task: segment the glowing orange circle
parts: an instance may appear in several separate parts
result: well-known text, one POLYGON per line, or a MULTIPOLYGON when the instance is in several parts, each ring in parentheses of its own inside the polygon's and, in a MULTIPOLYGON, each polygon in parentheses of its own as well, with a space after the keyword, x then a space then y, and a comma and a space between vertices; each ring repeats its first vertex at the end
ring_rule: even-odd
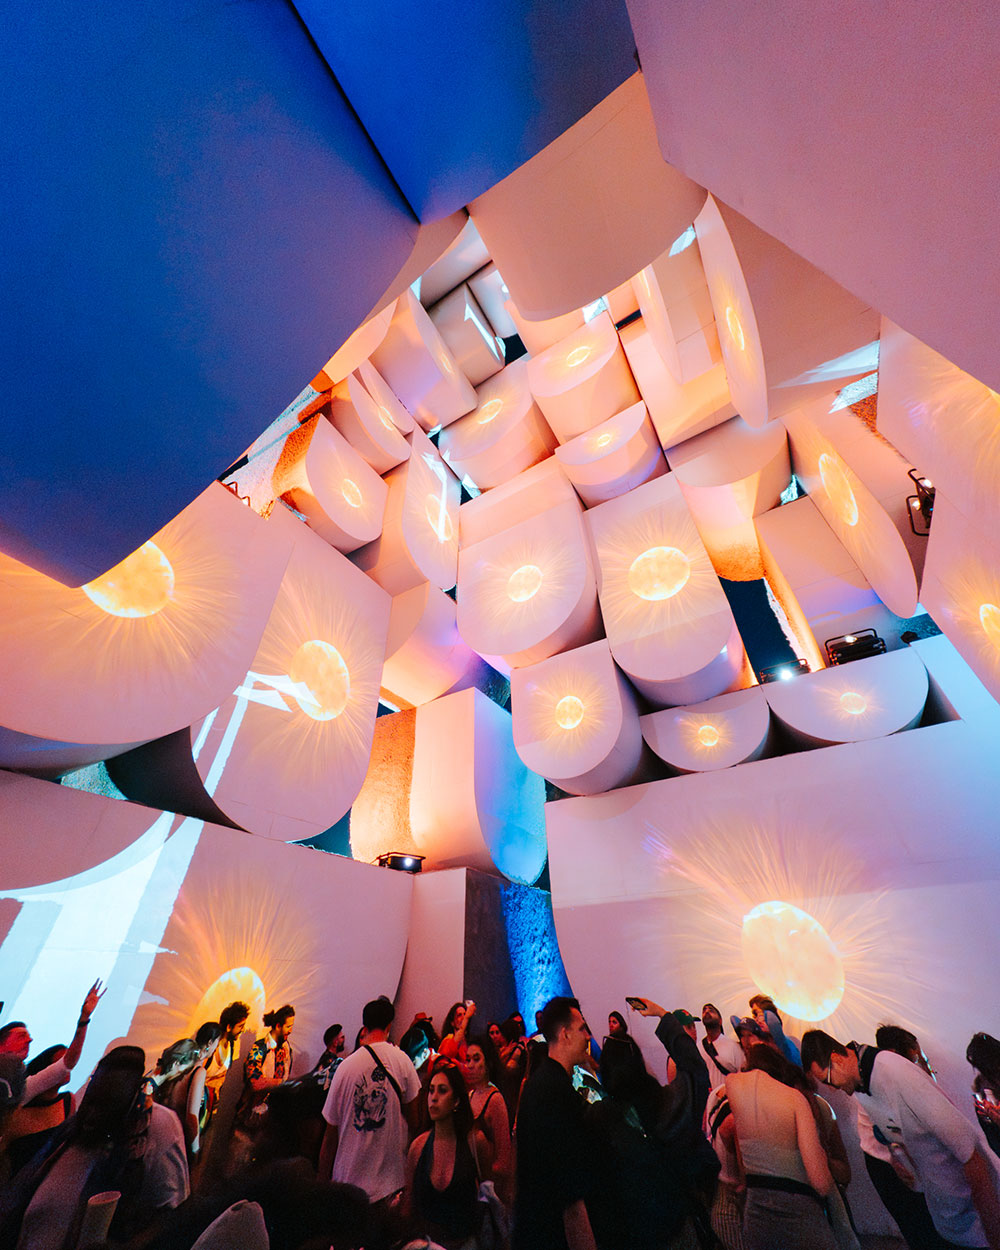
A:
POLYGON ((451 540, 454 534, 454 526, 447 505, 447 499, 440 494, 433 492, 427 495, 425 502, 425 515, 428 522, 434 530, 439 541, 443 543, 451 540))
POLYGON ((989 642, 996 650, 1000 651, 1000 606, 989 602, 982 604, 979 609, 979 618, 981 626, 989 642))
POLYGON ((586 361, 592 353, 593 349, 592 345, 582 345, 572 350, 567 354, 565 362, 568 367, 573 368, 578 366, 586 361))
POLYGON ((148 541, 103 576, 81 587, 86 596, 105 613, 122 618, 142 618, 157 615, 174 596, 175 576, 169 560, 155 543, 148 541))
POLYGON ((867 708, 867 700, 860 694, 853 691, 846 691, 840 695, 839 703, 843 711, 851 715, 859 715, 865 712, 867 708))
POLYGON ((822 484, 831 503, 843 523, 851 527, 856 526, 860 517, 855 496, 839 458, 828 453, 822 453, 819 458, 819 467, 822 484))
POLYGON ((745 351, 745 337, 742 325, 739 317, 733 305, 727 305, 725 312, 726 322, 729 333, 734 343, 740 351, 745 351))
POLYGON ((294 684, 303 688, 302 693, 294 696, 300 709, 312 719, 320 721, 332 720, 341 715, 347 705, 350 695, 350 674, 342 655, 332 644, 321 640, 309 640, 299 646, 292 658, 288 675, 294 684))
POLYGON ((350 507, 356 509, 361 507, 363 500, 362 494, 356 483, 352 479, 346 478, 342 480, 341 491, 343 497, 350 507))
POLYGON ((715 747, 720 741, 720 734, 717 728, 713 725, 707 723, 700 726, 697 732, 697 737, 700 744, 707 748, 715 747))
POLYGON ((635 558, 628 571, 628 587, 637 597, 649 601, 659 601, 671 598, 681 591, 690 577, 691 567, 687 556, 677 548, 665 546, 656 546, 648 549, 635 558))
POLYGON ((542 571, 536 564, 524 564, 510 574, 507 584, 507 595, 514 602, 521 603, 530 600, 540 589, 543 579, 542 571))
POLYGON ((802 909, 784 902, 774 900, 760 904, 744 916, 742 926, 742 951, 747 972, 759 989, 772 998, 779 1008, 800 1020, 817 1021, 825 1019, 839 1006, 844 994, 843 964, 834 944, 821 924, 802 909))
POLYGON ((497 397, 488 401, 481 409, 477 417, 477 423, 481 425, 487 424, 494 420, 501 410, 503 406, 503 401, 497 397))
POLYGON ((582 721, 585 709, 583 702, 575 695, 565 695, 557 703, 555 709, 555 718, 558 725, 565 730, 575 729, 582 721))
POLYGON ((228 969, 217 978, 204 993, 189 1018, 186 1035, 192 1037, 199 1026, 207 1020, 218 1020, 223 1008, 236 1001, 244 1002, 251 1009, 246 1028, 252 1030, 258 1027, 265 1010, 265 988, 261 979, 254 969, 245 966, 228 969))
POLYGON ((605 448, 612 442, 614 435, 608 432, 604 432, 594 438, 593 443, 594 450, 599 450, 605 448))

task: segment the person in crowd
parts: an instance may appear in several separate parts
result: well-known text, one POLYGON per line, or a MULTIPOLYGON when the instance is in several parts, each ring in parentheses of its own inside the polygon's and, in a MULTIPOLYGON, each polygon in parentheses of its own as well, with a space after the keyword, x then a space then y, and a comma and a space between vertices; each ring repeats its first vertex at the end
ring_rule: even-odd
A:
POLYGON ((489 1021, 487 1029, 487 1034, 497 1053, 499 1055, 505 1043, 501 1030, 500 1025, 497 1021, 489 1021))
POLYGON ((472 1000, 453 1004, 445 1017, 439 1051, 442 1056, 464 1066, 466 1059, 467 1034, 470 1030, 476 1006, 472 1000))
POLYGON ((417 1017, 399 1040, 399 1047, 412 1061, 422 1085, 427 1076, 430 1064, 436 1056, 439 1041, 430 1019, 426 1017, 417 1017))
POLYGON ((585 1201, 595 1187, 584 1121, 585 1104, 572 1087, 573 1068, 584 1061, 588 1048, 588 1032, 576 998, 560 996, 551 999, 540 1012, 540 1024, 549 1050, 525 1084, 519 1106, 516 1134, 517 1162, 512 1250, 594 1250, 596 1243, 585 1201))
POLYGON ((213 1114, 226 1077, 236 1055, 239 1039, 245 1029, 251 1008, 246 1003, 237 1000, 227 1005, 220 1014, 219 1022, 221 1036, 219 1044, 208 1062, 206 1070, 206 1087, 208 1091, 209 1113, 213 1114))
POLYGON ((522 1026, 513 1017, 509 1017, 500 1025, 503 1043, 499 1050, 499 1058, 500 1066, 498 1084, 507 1106, 511 1123, 515 1121, 521 1088, 525 1077, 527 1062, 527 1050, 523 1037, 522 1026))
POLYGON ((762 1029, 772 1037, 781 1053, 794 1064, 801 1066, 799 1039, 790 1036, 786 1036, 778 1009, 772 998, 763 994, 757 994, 750 998, 749 1004, 753 1018, 762 1029))
POLYGON ((414 1139, 407 1154, 403 1213, 413 1219, 414 1228, 446 1250, 461 1250, 478 1231, 480 1218, 478 1195, 479 1177, 488 1174, 491 1153, 484 1135, 476 1128, 463 1074, 455 1062, 440 1056, 432 1064, 426 1091, 427 1107, 431 1128, 414 1139))
POLYGON ((483 1134, 489 1145, 492 1162, 491 1178, 495 1181, 499 1197, 509 1204, 512 1195, 513 1177, 513 1157, 510 1122, 505 1101, 496 1083, 499 1067, 499 1059, 488 1036, 480 1035, 468 1040, 466 1070, 469 1097, 475 1129, 483 1134))
POLYGON ((326 1125, 320 1153, 318 1177, 356 1185, 365 1190, 372 1202, 389 1202, 404 1188, 404 1166, 409 1125, 413 1120, 420 1084, 412 1061, 388 1039, 395 1011, 392 1002, 384 996, 367 1003, 363 1010, 363 1044, 337 1068, 322 1111, 326 1125))
MULTIPOLYGON (((0 1137, 4 1145, 9 1172, 12 1176, 40 1149, 58 1127, 73 1113, 73 1099, 70 1092, 52 1087, 35 1096, 31 1101, 13 1109, 0 1137)), ((67 1048, 63 1045, 57 1044, 40 1053, 23 1069, 26 1080, 61 1060, 67 1048)))
POLYGON ((809 1030, 802 1039, 803 1066, 808 1075, 855 1097, 868 1114, 875 1137, 889 1147, 891 1165, 905 1182, 906 1176, 922 1190, 935 1230, 945 1246, 977 1246, 1000 1250, 1000 1209, 994 1172, 981 1148, 974 1128, 918 1066, 899 1054, 854 1042, 844 1045, 822 1030, 809 1030))
POLYGON ((704 1131, 719 1160, 720 1170, 711 1210, 710 1220, 712 1231, 722 1244, 724 1250, 745 1250, 743 1239, 743 1206, 746 1189, 738 1156, 734 1122, 724 1082, 711 1091, 706 1107, 704 1121, 704 1131))
POLYGON ((200 1155, 203 1137, 209 1118, 209 1102, 206 1084, 207 1068, 221 1040, 222 1032, 219 1023, 209 1021, 200 1026, 193 1040, 183 1039, 161 1057, 160 1068, 167 1068, 163 1073, 156 1101, 171 1108, 178 1116, 182 1124, 188 1156, 189 1167, 193 1168, 200 1155))
POLYGON ((120 1046, 111 1050, 97 1065, 75 1115, 68 1119, 7 1188, 0 1203, 0 1246, 20 1250, 57 1250, 76 1245, 88 1201, 95 1194, 115 1190, 122 1194, 109 1232, 112 1241, 125 1241, 150 1227, 161 1211, 178 1206, 189 1195, 188 1172, 180 1123, 171 1111, 152 1102, 145 1094, 145 1056, 140 1047, 120 1046))
POLYGON ((746 1192, 743 1237, 747 1250, 837 1250, 837 1242, 825 1213, 823 1201, 834 1183, 810 1105, 803 1093, 780 1081, 754 1064, 757 1051, 768 1047, 751 1047, 746 1071, 728 1075, 725 1084, 745 1175, 746 1192))
MULTIPOLYGON (((48 1090, 59 1088, 70 1081, 72 1070, 76 1065, 81 1055, 91 1017, 105 991, 99 979, 89 989, 82 1004, 73 1038, 61 1057, 26 1078, 22 1098, 23 1102, 31 1102, 39 1095, 48 1090)), ((8 1021, 0 1030, 0 1055, 9 1055, 24 1063, 27 1059, 32 1039, 23 1021, 8 1021)))
MULTIPOLYGON (((671 1013, 680 1024, 683 1030, 692 1041, 697 1043, 696 1019, 687 1009, 677 1009, 671 1013)), ((671 1055, 668 1059, 667 1068, 667 1081, 669 1085, 674 1079, 677 1071, 675 1063, 671 1055)))
POLYGON ((710 1078, 713 1088, 724 1082, 726 1076, 743 1068, 745 1060, 742 1048, 739 1043, 725 1036, 723 1029, 723 1020, 719 1009, 709 1001, 702 1007, 701 1018, 705 1031, 705 1036, 701 1039, 700 1048, 709 1071, 710 1078))
POLYGON ((263 1015, 263 1024, 267 1031, 251 1048, 244 1065, 244 1086, 236 1114, 237 1122, 243 1130, 252 1126, 254 1116, 265 1101, 270 1091, 291 1077, 293 1057, 289 1039, 294 1026, 295 1012, 291 1005, 285 1004, 276 1010, 263 1015))
POLYGON ((608 1032, 607 1036, 610 1038, 621 1038, 629 1036, 629 1032, 627 1024, 622 1014, 618 1010, 613 1010, 609 1013, 608 1022, 608 1032))
POLYGON ((346 1042, 342 1025, 334 1024, 328 1027, 324 1034, 324 1050, 310 1074, 314 1081, 324 1091, 328 1090, 334 1074, 337 1068, 343 1060, 346 1042))
POLYGON ((759 1041, 776 1046, 777 1044, 768 1032, 764 1029, 751 1017, 741 1018, 733 1014, 729 1019, 744 1056, 744 1063, 750 1048, 759 1041))
POLYGON ((1000 1040, 984 1032, 975 1033, 967 1046, 966 1057, 976 1074, 972 1087, 976 1114, 988 1142, 994 1153, 1000 1156, 1000 1040))
POLYGON ((936 1075, 916 1035, 901 1026, 883 1023, 877 1027, 875 1035, 876 1048, 892 1051, 902 1056, 923 1069, 932 1079, 936 1080, 936 1075))

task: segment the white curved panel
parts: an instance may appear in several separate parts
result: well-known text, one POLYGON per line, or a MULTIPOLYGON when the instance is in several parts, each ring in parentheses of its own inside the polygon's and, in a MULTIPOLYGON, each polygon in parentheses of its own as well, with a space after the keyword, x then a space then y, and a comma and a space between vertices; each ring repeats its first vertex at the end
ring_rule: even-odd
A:
POLYGON ((396 706, 419 706, 436 698, 455 686, 477 661, 474 654, 461 638, 457 629, 455 601, 437 587, 425 582, 395 596, 392 601, 385 660, 381 681, 382 693, 396 706))
POLYGON ((477 409, 441 430, 438 445, 443 458, 461 476, 467 476, 483 491, 502 484, 551 454, 556 445, 556 440, 534 402, 527 384, 526 361, 522 358, 503 369, 477 389, 477 409))
MULTIPOLYGON (((385 473, 409 457, 410 447, 395 420, 395 414, 386 400, 375 399, 362 383, 358 374, 354 372, 347 380, 345 387, 348 397, 331 396, 328 420, 379 475, 385 473)), ((406 412, 393 395, 392 402, 401 413, 406 412)), ((412 428, 412 418, 408 427, 412 428)))
POLYGON ((583 309, 577 309, 571 312, 550 319, 530 320, 522 315, 512 300, 508 300, 503 307, 515 324, 517 333, 531 357, 539 355, 584 325, 583 309))
POLYGON ((410 290, 399 297, 393 319, 385 338, 369 359, 424 431, 429 431, 456 419, 475 407, 475 392, 425 311, 410 290))
POLYGON ((803 675, 791 681, 770 683, 763 689, 774 716, 799 739, 814 744, 857 742, 889 735, 914 726, 922 716, 928 693, 927 670, 916 653, 908 648, 898 650, 803 675))
POLYGON ((492 260, 468 279, 469 286, 489 321, 494 332, 503 339, 518 334, 517 326, 505 306, 511 294, 492 260))
POLYGON ((504 364, 504 344, 495 335, 475 297, 467 284, 463 283, 428 310, 428 314, 461 370, 475 387, 502 369, 504 364))
POLYGON ((459 560, 458 626, 464 640, 483 657, 500 656, 510 666, 533 664, 557 651, 591 641, 599 629, 597 591, 588 545, 577 503, 559 504, 460 551, 459 560))
POLYGON ((485 265, 490 259, 488 249, 483 242, 473 221, 467 217, 464 225, 445 251, 428 267, 419 280, 418 296, 425 307, 429 307, 485 265))
POLYGON ((616 667, 606 640, 563 652, 530 667, 515 669, 510 676, 514 744, 525 765, 573 795, 598 793, 631 783, 641 763, 643 743, 634 693, 616 667))
POLYGON ((555 454, 564 471, 585 504, 589 507, 623 494, 632 488, 667 472, 667 465, 644 404, 640 401, 596 426, 591 430, 555 448, 555 454))
POLYGON ((354 554, 353 559, 375 582, 394 595, 428 580, 442 589, 450 589, 456 581, 458 549, 458 519, 460 488, 458 481, 442 460, 437 450, 419 428, 408 436, 412 450, 410 458, 387 475, 388 495, 381 536, 354 554))
POLYGON ((643 695, 660 703, 696 702, 709 698, 733 686, 743 666, 744 653, 728 603, 673 475, 668 474, 585 513, 597 555, 599 595, 607 635, 615 660, 643 695))
POLYGON ((762 687, 754 686, 747 689, 724 694, 705 702, 678 709, 665 709, 642 717, 640 723, 644 739, 657 756, 680 772, 707 772, 727 768, 759 757, 765 749, 770 729, 769 708, 762 687))
POLYGON ((314 389, 322 392, 346 379, 381 343, 387 332, 395 311, 395 301, 393 300, 356 330, 334 354, 313 383, 314 389))
POLYGON ((527 370, 529 386, 546 420, 560 442, 565 442, 638 401, 639 394, 610 316, 602 312, 587 324, 528 362, 527 370))
POLYGON ((460 509, 461 546, 465 548, 503 531, 512 525, 542 513, 560 503, 569 503, 582 510, 580 500, 555 457, 551 456, 501 485, 465 502, 460 509))
POLYGON ((318 416, 293 431, 285 443, 273 476, 275 494, 283 497, 305 517, 311 529, 332 546, 346 553, 374 540, 381 530, 388 488, 381 478, 329 421, 318 416))
MULTIPOLYGON (((243 505, 226 488, 214 483, 137 553, 86 588, 68 588, 6 556, 0 555, 0 669, 0 724, 20 734, 62 743, 57 772, 104 758, 114 744, 142 742, 181 729, 216 706, 240 682, 251 663, 291 550, 287 535, 243 505)), ((31 751, 44 750, 44 743, 35 743, 31 751)))
POLYGON ((676 381, 681 384, 693 380, 722 360, 711 299, 696 243, 693 239, 691 245, 677 252, 670 248, 639 272, 631 281, 644 324, 662 358, 676 381))

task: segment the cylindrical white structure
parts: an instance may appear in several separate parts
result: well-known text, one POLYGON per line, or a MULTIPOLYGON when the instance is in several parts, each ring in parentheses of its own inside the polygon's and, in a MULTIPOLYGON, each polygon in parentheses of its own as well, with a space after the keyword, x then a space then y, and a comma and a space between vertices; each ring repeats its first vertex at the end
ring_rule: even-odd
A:
POLYGON ((555 454, 564 471, 585 504, 590 507, 625 493, 636 486, 667 472, 667 464, 644 404, 640 401, 596 426, 591 430, 555 448, 555 454))

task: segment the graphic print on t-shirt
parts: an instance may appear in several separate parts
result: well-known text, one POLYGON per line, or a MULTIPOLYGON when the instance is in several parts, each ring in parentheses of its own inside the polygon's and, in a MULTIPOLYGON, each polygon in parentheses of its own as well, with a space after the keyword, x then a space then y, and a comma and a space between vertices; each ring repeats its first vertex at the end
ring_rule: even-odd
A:
POLYGON ((355 1087, 353 1095, 354 1127, 357 1132, 370 1132, 379 1130, 385 1122, 387 1109, 386 1074, 383 1069, 377 1069, 362 1077, 355 1087))

